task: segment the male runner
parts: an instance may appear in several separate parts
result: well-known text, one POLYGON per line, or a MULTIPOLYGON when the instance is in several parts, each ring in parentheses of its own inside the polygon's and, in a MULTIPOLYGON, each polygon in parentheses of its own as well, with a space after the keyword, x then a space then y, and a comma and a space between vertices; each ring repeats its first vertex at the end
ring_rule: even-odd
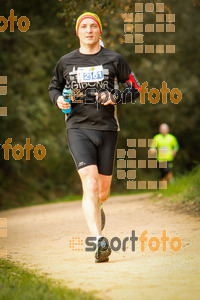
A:
POLYGON ((171 134, 169 134, 169 128, 168 124, 164 123, 162 123, 159 128, 159 134, 155 135, 152 141, 151 148, 150 148, 152 154, 156 152, 156 148, 157 150, 157 158, 158 164, 163 163, 167 165, 159 168, 161 172, 161 179, 162 181, 166 181, 173 182, 173 175, 172 171, 173 165, 173 161, 179 149, 179 145, 177 140, 176 137, 171 134))
POLYGON ((102 31, 102 26, 99 18, 95 13, 87 12, 77 18, 76 27, 76 33, 80 42, 81 47, 61 57, 56 66, 49 87, 49 92, 52 102, 60 109, 70 109, 70 104, 64 101, 62 94, 63 88, 75 90, 79 89, 79 96, 76 101, 72 96, 71 112, 65 115, 68 144, 69 148, 82 182, 83 194, 82 206, 86 221, 92 236, 96 238, 97 247, 95 253, 95 262, 108 262, 111 251, 107 239, 103 237, 101 232, 104 226, 103 213, 101 203, 106 201, 110 193, 113 167, 119 127, 117 116, 117 104, 122 99, 128 102, 132 101, 139 95, 138 90, 138 86, 128 65, 121 55, 111 50, 104 48, 101 37, 102 31), (129 90, 125 97, 121 95, 115 96, 112 90, 119 88, 118 82, 121 82, 124 88, 128 88, 129 90), (82 103, 76 103, 79 99, 82 103))

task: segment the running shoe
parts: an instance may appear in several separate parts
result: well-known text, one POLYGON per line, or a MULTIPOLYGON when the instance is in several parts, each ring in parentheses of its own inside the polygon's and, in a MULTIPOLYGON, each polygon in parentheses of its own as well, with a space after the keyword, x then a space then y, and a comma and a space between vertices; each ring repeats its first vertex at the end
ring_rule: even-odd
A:
POLYGON ((105 225, 105 219, 106 221, 105 215, 102 204, 100 204, 101 214, 101 231, 104 229, 105 225))
POLYGON ((104 262, 110 261, 109 260, 109 256, 111 253, 111 249, 108 243, 104 237, 101 237, 98 241, 96 250, 95 251, 95 263, 104 262))

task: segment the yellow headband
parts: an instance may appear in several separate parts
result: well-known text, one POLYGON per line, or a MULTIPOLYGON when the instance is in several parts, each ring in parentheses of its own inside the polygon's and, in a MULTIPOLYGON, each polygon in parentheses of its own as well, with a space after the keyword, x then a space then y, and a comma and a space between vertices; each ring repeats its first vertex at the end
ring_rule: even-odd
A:
MULTIPOLYGON (((81 23, 84 19, 89 18, 93 19, 98 24, 100 31, 100 35, 102 35, 102 26, 100 18, 95 14, 90 12, 86 12, 86 13, 81 14, 78 18, 76 22, 76 34, 78 37, 78 33, 79 27, 81 23)), ((101 36, 100 37, 99 41, 100 45, 104 47, 104 46, 101 36)))
POLYGON ((81 14, 78 18, 76 22, 76 33, 78 37, 78 31, 80 24, 84 19, 89 18, 90 18, 96 21, 100 29, 100 34, 102 34, 102 26, 100 18, 95 14, 90 12, 86 12, 86 13, 81 14))

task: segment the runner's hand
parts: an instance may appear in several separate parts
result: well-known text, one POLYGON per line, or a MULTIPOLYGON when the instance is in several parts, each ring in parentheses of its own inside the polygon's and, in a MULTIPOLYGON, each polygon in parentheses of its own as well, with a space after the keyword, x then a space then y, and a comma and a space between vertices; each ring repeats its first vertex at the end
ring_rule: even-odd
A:
POLYGON ((173 157, 175 157, 177 153, 176 149, 175 151, 174 149, 172 152, 173 157))
POLYGON ((70 105, 69 103, 65 101, 63 96, 59 96, 56 103, 58 107, 58 108, 63 109, 68 109, 71 107, 71 103, 70 105))
POLYGON ((103 92, 99 93, 95 92, 97 93, 95 93, 96 99, 97 102, 102 104, 103 105, 109 105, 109 104, 113 105, 115 104, 111 99, 112 96, 110 92, 106 93, 103 92))

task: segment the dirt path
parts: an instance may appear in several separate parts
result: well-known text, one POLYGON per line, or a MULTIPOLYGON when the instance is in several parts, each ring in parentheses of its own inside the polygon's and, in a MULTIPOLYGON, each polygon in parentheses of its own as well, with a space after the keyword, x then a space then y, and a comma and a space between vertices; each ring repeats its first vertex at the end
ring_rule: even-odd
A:
POLYGON ((147 236, 149 240, 153 235, 160 240, 164 229, 170 239, 176 236, 182 240, 182 248, 177 252, 172 251, 167 241, 167 251, 163 252, 161 243, 158 251, 152 252, 148 246, 148 240, 145 244, 145 250, 141 253, 141 243, 136 241, 136 248, 133 253, 131 241, 127 241, 127 249, 125 253, 121 250, 112 252, 109 263, 94 264, 94 252, 78 251, 72 251, 69 246, 69 241, 74 237, 80 237, 83 241, 89 234, 82 212, 81 201, 36 206, 0 212, 0 218, 8 218, 8 238, 0 238, 0 249, 6 249, 9 258, 16 262, 25 263, 27 267, 36 269, 50 277, 61 279, 69 288, 80 288, 86 291, 95 291, 96 295, 104 299, 142 299, 200 299, 200 234, 200 220, 186 214, 170 211, 159 204, 154 203, 148 199, 148 195, 133 196, 111 197, 104 205, 107 220, 104 234, 110 241, 115 235, 122 239, 130 237, 133 229, 139 237, 144 230, 148 230, 147 236))

